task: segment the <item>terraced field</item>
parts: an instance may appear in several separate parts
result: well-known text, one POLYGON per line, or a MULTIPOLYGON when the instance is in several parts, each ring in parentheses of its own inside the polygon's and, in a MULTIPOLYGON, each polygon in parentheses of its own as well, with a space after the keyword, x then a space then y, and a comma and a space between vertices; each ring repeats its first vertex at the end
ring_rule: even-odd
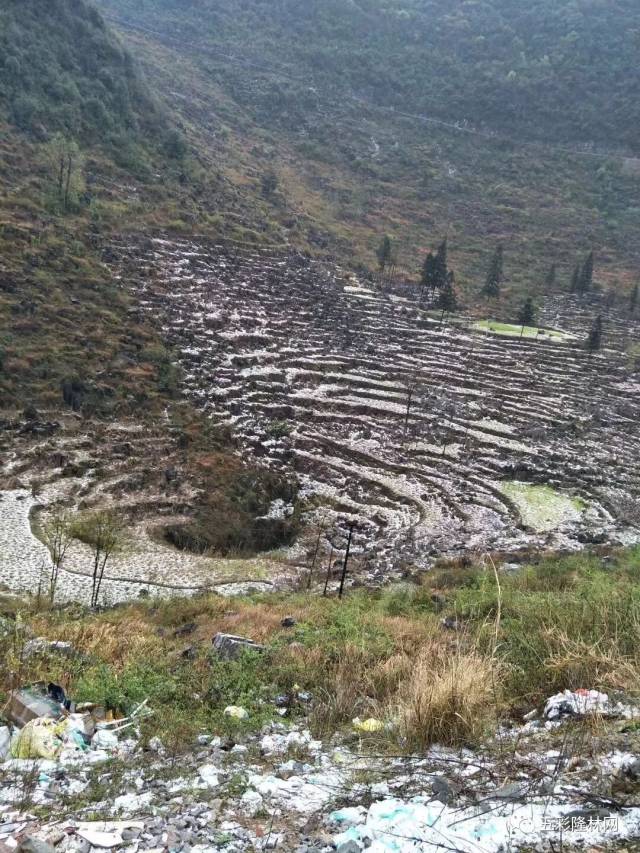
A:
POLYGON ((572 548, 591 542, 627 542, 638 537, 640 375, 627 351, 638 338, 639 323, 595 296, 590 303, 563 294, 546 301, 539 323, 567 335, 505 336, 474 327, 475 317, 441 321, 409 286, 363 283, 350 274, 294 254, 279 256, 185 242, 154 240, 148 244, 141 263, 139 248, 123 246, 109 257, 123 284, 137 294, 141 310, 157 318, 182 367, 184 391, 213 421, 229 425, 241 439, 243 449, 274 466, 296 469, 308 519, 319 526, 324 549, 344 550, 347 528, 354 526, 354 549, 374 579, 406 562, 425 566, 435 555, 494 550, 512 552, 525 546, 572 548), (605 349, 589 355, 582 344, 596 312, 606 312, 605 349))

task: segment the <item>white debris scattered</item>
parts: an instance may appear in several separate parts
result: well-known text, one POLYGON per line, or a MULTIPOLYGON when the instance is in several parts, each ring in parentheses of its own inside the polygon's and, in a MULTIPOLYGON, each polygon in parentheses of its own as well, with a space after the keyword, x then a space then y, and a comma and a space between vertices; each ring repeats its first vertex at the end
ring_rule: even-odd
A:
POLYGON ((217 787, 219 784, 218 769, 213 765, 208 764, 206 765, 202 765, 198 770, 199 776, 206 785, 210 787, 217 787))
POLYGON ((639 715, 640 710, 620 702, 611 702, 608 694, 593 690, 580 689, 575 691, 566 690, 551 697, 547 700, 544 710, 544 717, 548 720, 554 721, 568 716, 581 717, 591 714, 596 714, 608 717, 618 717, 630 719, 639 715))
POLYGON ((263 737, 260 743, 261 752, 265 755, 284 754, 293 748, 304 749, 313 754, 318 752, 322 746, 321 742, 313 739, 309 731, 306 730, 302 732, 294 731, 283 734, 270 734, 263 737))
POLYGON ((154 796, 152 791, 147 791, 140 794, 124 794, 115 798, 113 802, 113 813, 132 814, 136 813, 149 806, 154 796))
POLYGON ((255 817, 258 812, 263 808, 264 801, 262 795, 258 792, 254 790, 247 790, 242 796, 240 800, 240 808, 242 812, 250 817, 255 817))
POLYGON ((88 842, 94 847, 103 848, 111 848, 121 846, 124 842, 122 834, 123 830, 130 829, 144 830, 144 822, 132 820, 128 821, 96 821, 79 823, 75 829, 76 834, 88 842))
POLYGON ((230 717, 241 720, 245 720, 248 719, 249 715, 248 711, 244 708, 239 706, 227 706, 224 710, 224 715, 230 717))
POLYGON ((604 843, 636 835, 640 830, 640 808, 635 808, 596 821, 580 814, 575 808, 542 802, 483 808, 478 807, 458 808, 428 802, 426 797, 422 796, 408 801, 388 799, 372 804, 358 824, 350 825, 356 816, 356 809, 345 809, 331 813, 329 819, 332 823, 350 826, 333 840, 336 848, 359 850, 367 849, 368 853, 430 853, 435 849, 454 850, 463 853, 496 853, 513 848, 538 846, 541 840, 547 843, 561 840, 566 845, 584 843, 604 843))

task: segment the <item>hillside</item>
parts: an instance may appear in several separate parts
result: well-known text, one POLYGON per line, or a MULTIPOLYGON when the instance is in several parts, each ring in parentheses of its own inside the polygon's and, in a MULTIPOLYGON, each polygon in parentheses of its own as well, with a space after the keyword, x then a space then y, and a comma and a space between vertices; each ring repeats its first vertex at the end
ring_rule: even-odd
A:
POLYGON ((635 73, 640 19, 627 0, 21 0, 0 0, 0 853, 434 853, 640 851, 640 157, 635 73))
MULTIPOLYGON (((63 487, 88 474, 103 499, 106 471, 114 479, 107 489, 122 500, 129 522, 152 509, 177 529, 193 513, 193 536, 212 514, 224 515, 225 525, 217 543, 223 548, 248 548, 268 525, 253 531, 253 518, 268 511, 270 499, 289 487, 281 479, 238 457, 229 431, 215 431, 179 398, 179 371, 157 325, 147 319, 107 266, 116 233, 153 232, 160 228, 182 229, 199 218, 193 210, 194 199, 215 191, 190 157, 171 115, 153 99, 137 65, 93 6, 81 0, 55 0, 45 5, 33 2, 3 4, 0 10, 0 37, 4 60, 0 66, 0 455, 7 488, 45 494, 47 481, 61 474, 63 487), (165 470, 180 478, 180 487, 169 488, 165 470), (77 459, 69 453, 77 443, 77 459), (141 432, 146 440, 130 439, 141 432)), ((18 551, 21 566, 29 564, 29 555, 18 551)), ((70 495, 77 498, 77 482, 70 495)))
POLYGON ((393 237, 398 265, 414 276, 427 250, 448 233, 456 271, 469 296, 476 294, 495 243, 507 246, 507 275, 512 291, 540 290, 552 263, 557 265, 559 282, 568 282, 577 257, 595 248, 600 284, 627 290, 634 280, 639 259, 635 114, 632 75, 624 74, 637 34, 637 16, 631 3, 553 4, 542 0, 526 6, 506 0, 480 4, 432 2, 371 3, 244 3, 240 8, 223 0, 178 5, 168 0, 132 4, 129 0, 100 0, 100 5, 146 67, 147 73, 191 130, 195 146, 228 170, 262 207, 261 178, 273 171, 279 183, 266 214, 286 238, 313 251, 328 251, 375 266, 374 251, 385 231, 393 237))
POLYGON ((532 139, 638 150, 637 125, 640 118, 633 77, 627 70, 633 66, 639 31, 637 5, 629 0, 611 0, 607 2, 535 0, 526 4, 513 0, 471 3, 460 0, 365 0, 361 2, 280 0, 269 4, 255 0, 239 5, 231 0, 210 0, 186 4, 168 0, 104 0, 107 7, 186 39, 201 41, 249 63, 268 63, 276 71, 322 90, 329 86, 342 97, 355 95, 376 104, 424 114, 452 122, 458 121, 523 140, 532 139))
POLYGON ((54 0, 43 5, 33 0, 17 2, 10 1, 0 9, 0 103, 7 118, 15 125, 41 139, 51 132, 60 131, 87 142, 102 142, 116 147, 159 127, 158 110, 133 61, 93 6, 83 0, 54 0))

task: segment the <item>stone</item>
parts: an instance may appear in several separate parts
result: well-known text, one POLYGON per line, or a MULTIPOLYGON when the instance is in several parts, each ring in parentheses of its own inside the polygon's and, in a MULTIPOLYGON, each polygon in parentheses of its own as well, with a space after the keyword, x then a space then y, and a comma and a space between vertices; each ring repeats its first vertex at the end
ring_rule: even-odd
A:
POLYGON ((336 847, 336 853, 361 853, 364 849, 363 845, 359 842, 355 840, 351 839, 341 843, 336 847))
POLYGON ((199 775, 205 784, 211 787, 217 787, 219 783, 218 769, 213 765, 203 765, 198 770, 199 775))
POLYGON ((252 790, 247 790, 242 796, 240 800, 240 806, 243 813, 252 818, 256 816, 263 806, 263 797, 259 792, 252 790))
POLYGON ((624 770, 624 774, 631 779, 636 780, 640 779, 640 758, 636 758, 630 763, 625 766, 624 770))
POLYGON ((445 777, 440 776, 433 778, 431 787, 435 797, 438 801, 446 805, 452 802, 455 798, 455 792, 451 785, 445 777))
POLYGON ((161 755, 165 753, 165 749, 163 744, 160 738, 154 735, 149 741, 148 745, 148 749, 161 755))
POLYGON ((142 831, 138 828, 126 828, 122 830, 121 835, 124 842, 130 842, 135 840, 140 837, 142 831))
POLYGON ((526 790, 526 786, 513 782, 515 783, 510 783, 503 786, 496 791, 493 796, 498 799, 508 800, 511 801, 522 800, 525 798, 526 790))
POLYGON ((55 654, 67 657, 72 657, 76 655, 76 651, 70 642, 64 641, 50 641, 43 638, 34 638, 26 642, 23 647, 23 658, 29 658, 35 655, 51 655, 55 654))
POLYGON ((213 648, 221 659, 226 661, 239 659, 245 651, 263 652, 265 647, 250 639, 228 634, 218 633, 213 640, 213 648))
POLYGON ((22 840, 16 849, 16 853, 55 853, 54 849, 51 844, 32 836, 28 836, 22 840))

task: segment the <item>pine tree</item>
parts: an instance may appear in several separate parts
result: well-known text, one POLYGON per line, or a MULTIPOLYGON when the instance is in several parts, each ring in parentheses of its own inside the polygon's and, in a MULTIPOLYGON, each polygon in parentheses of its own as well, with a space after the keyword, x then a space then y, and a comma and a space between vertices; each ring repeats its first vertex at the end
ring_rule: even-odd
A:
POLYGON ((576 263, 571 280, 570 291, 573 295, 578 292, 581 275, 581 268, 579 263, 576 263))
POLYGON ((600 349, 601 345, 603 328, 603 322, 602 315, 598 315, 594 321, 587 339, 586 347, 590 352, 594 352, 600 349))
POLYGON ((589 292, 591 290, 593 282, 594 264, 594 254, 592 250, 587 257, 581 270, 578 282, 578 292, 583 293, 589 292))
POLYGON ((545 291, 550 292, 554 290, 556 284, 557 272, 557 268, 555 263, 553 263, 550 268, 545 281, 545 291))
POLYGON ((458 306, 458 299, 455 287, 455 279, 453 271, 447 274, 445 285, 440 290, 437 306, 442 310, 440 321, 442 323, 445 313, 451 313, 457 310, 458 306))
POLYGON ((445 238, 438 248, 435 260, 435 265, 434 269, 435 275, 435 279, 434 288, 441 289, 447 285, 448 277, 448 261, 447 256, 448 252, 447 239, 445 238))
POLYGON ((535 325, 536 319, 536 311, 531 297, 528 297, 524 303, 518 315, 518 321, 522 327, 521 338, 524 333, 525 327, 531 327, 535 325))
POLYGON ((385 234, 376 252, 380 271, 383 272, 391 259, 392 251, 392 246, 390 237, 385 234))
POLYGON ((429 252, 426 257, 423 265, 421 277, 421 298, 425 291, 429 291, 435 289, 436 273, 436 256, 431 252, 429 252))
POLYGON ((629 309, 631 314, 634 314, 638 303, 639 295, 640 297, 639 289, 639 285, 636 283, 632 289, 630 294, 629 301, 629 309))
POLYGON ((499 244, 491 260, 487 274, 485 285, 482 291, 483 295, 493 298, 499 297, 503 276, 503 248, 499 244))

